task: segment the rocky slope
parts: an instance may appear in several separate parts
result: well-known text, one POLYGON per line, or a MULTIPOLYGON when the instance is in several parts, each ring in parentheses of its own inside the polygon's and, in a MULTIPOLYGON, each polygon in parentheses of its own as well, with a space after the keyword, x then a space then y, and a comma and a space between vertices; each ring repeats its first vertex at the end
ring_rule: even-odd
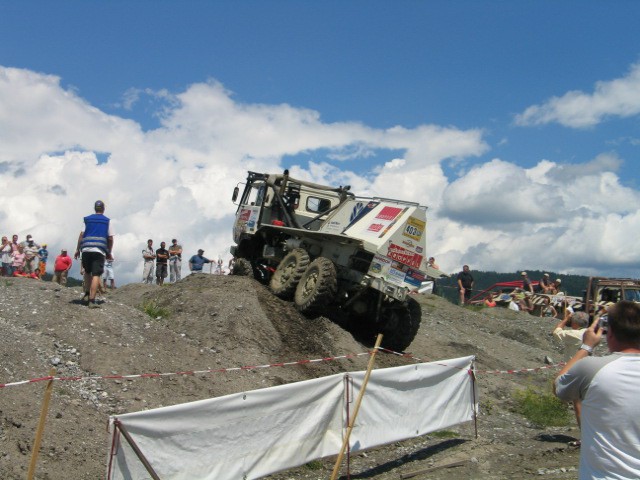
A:
MULTIPOLYGON (((300 316, 290 303, 274 298, 266 288, 249 278, 197 274, 165 287, 131 284, 110 292, 101 308, 92 311, 80 304, 81 291, 77 288, 63 288, 51 283, 19 278, 0 280, 0 327, 2 331, 0 384, 47 376, 53 366, 58 377, 80 377, 84 379, 55 381, 36 474, 38 479, 103 479, 110 439, 105 427, 110 414, 141 410, 366 368, 368 356, 288 367, 188 375, 170 375, 157 378, 87 379, 83 377, 209 370, 319 358, 367 351, 370 346, 361 345, 351 334, 325 318, 309 319, 300 316), (146 303, 165 310, 168 315, 153 319, 139 307, 146 303)), ((450 431, 385 446, 351 457, 351 477, 390 479, 429 469, 411 478, 446 479, 575 478, 579 452, 566 444, 578 434, 576 426, 540 429, 513 412, 513 391, 529 385, 547 391, 557 370, 550 368, 519 374, 489 373, 498 370, 544 367, 545 355, 558 362, 561 358, 550 334, 553 322, 506 309, 469 310, 455 306, 436 296, 418 295, 424 313, 421 328, 409 351, 425 362, 476 354, 481 408, 476 439, 474 424, 464 424, 450 431)), ((46 381, 0 388, 0 479, 26 478, 46 381)), ((333 466, 331 458, 271 476, 275 479, 328 479, 333 466)), ((387 354, 378 354, 376 368, 402 365, 412 360, 387 354)))

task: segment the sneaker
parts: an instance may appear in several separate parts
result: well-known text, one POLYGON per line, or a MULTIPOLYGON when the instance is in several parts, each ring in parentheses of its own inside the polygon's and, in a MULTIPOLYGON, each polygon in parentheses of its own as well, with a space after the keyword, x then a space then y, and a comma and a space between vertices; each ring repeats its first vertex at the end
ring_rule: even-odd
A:
POLYGON ((82 303, 86 305, 87 304, 89 303, 89 292, 84 292, 84 294, 81 300, 82 303))
POLYGON ((95 309, 100 308, 100 305, 99 305, 94 301, 91 302, 90 301, 88 307, 91 309, 95 309))

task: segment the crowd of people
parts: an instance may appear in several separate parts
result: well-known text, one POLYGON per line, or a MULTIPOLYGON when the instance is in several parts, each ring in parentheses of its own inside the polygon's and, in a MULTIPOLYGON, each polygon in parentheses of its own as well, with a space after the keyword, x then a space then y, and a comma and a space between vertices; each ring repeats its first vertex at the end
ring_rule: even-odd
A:
MULTIPOLYGON (((172 239, 172 243, 167 250, 165 241, 160 242, 160 248, 154 250, 153 243, 153 239, 148 239, 146 247, 142 250, 143 266, 143 272, 142 283, 150 284, 154 283, 154 276, 156 285, 163 285, 168 275, 170 284, 181 280, 182 262, 182 256, 183 250, 177 239, 172 239)), ((203 249, 198 249, 197 253, 189 258, 188 264, 190 272, 195 273, 202 272, 205 264, 212 264, 216 265, 216 274, 226 274, 221 257, 215 262, 205 257, 203 249)))
POLYGON ((1 271, 1 275, 6 277, 19 276, 26 276, 34 278, 42 278, 46 271, 46 267, 48 256, 47 244, 41 244, 36 243, 31 234, 27 235, 25 240, 20 243, 18 234, 14 234, 10 242, 7 236, 2 236, 2 243, 0 247, 0 257, 2 264, 1 271))
MULTIPOLYGON (((495 307, 497 304, 496 300, 505 300, 505 295, 508 302, 508 308, 517 311, 522 311, 533 312, 536 308, 531 299, 533 294, 543 294, 551 296, 556 295, 562 295, 561 288, 561 278, 551 282, 549 273, 544 273, 542 277, 536 285, 530 280, 527 272, 523 271, 521 274, 522 287, 515 287, 509 294, 504 294, 501 290, 488 292, 484 298, 484 305, 488 307, 495 307)), ((462 271, 457 274, 457 287, 459 294, 459 301, 460 305, 464 305, 468 303, 472 297, 474 283, 474 279, 471 273, 468 265, 464 265, 462 271)), ((550 302, 550 298, 545 298, 544 304, 540 310, 540 316, 551 317, 558 317, 559 314, 550 302)))
MULTIPOLYGON (((46 244, 38 244, 29 233, 21 243, 18 235, 14 234, 9 242, 8 236, 3 236, 0 251, 1 268, 0 275, 7 277, 27 277, 41 280, 46 272, 49 253, 46 244)), ((146 247, 142 250, 143 266, 143 283, 163 285, 168 276, 170 284, 181 280, 183 250, 177 239, 173 239, 168 249, 164 240, 158 249, 153 249, 153 239, 148 239, 146 247)), ((96 240, 86 241, 83 227, 78 240, 78 247, 75 253, 75 259, 80 259, 83 253, 94 254, 93 259, 97 255, 105 258, 98 258, 100 265, 94 265, 88 261, 86 266, 81 262, 80 273, 90 286, 94 277, 98 277, 97 293, 104 292, 107 288, 115 289, 114 258, 110 251, 107 256, 105 251, 109 242, 95 244, 96 240)), ((65 248, 55 258, 53 268, 52 281, 66 286, 69 272, 74 261, 65 248)), ((202 272, 205 264, 215 265, 215 274, 224 274, 230 272, 233 260, 226 271, 221 257, 216 262, 204 256, 204 250, 200 249, 188 261, 190 272, 202 272)), ((99 201, 95 203, 96 209, 94 216, 85 217, 85 225, 88 217, 90 222, 104 218, 104 204, 99 201)), ((111 224, 107 222, 107 237, 113 243, 113 234, 109 235, 111 224)))

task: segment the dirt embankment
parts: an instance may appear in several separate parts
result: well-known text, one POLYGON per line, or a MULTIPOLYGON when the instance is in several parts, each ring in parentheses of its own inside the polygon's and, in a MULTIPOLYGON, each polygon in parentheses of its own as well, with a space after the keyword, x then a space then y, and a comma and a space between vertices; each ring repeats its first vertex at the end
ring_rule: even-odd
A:
MULTIPOLYGON (((81 290, 27 279, 3 279, 0 284, 0 327, 2 331, 0 384, 47 376, 53 364, 59 377, 165 373, 226 368, 319 358, 368 351, 352 335, 325 318, 309 319, 300 316, 290 303, 274 298, 265 287, 248 278, 198 274, 164 287, 129 284, 109 294, 100 309, 90 310, 80 304, 81 290), (152 318, 138 307, 148 301, 170 312, 166 318, 152 318)), ((575 478, 579 452, 566 446, 566 441, 578 435, 577 427, 538 429, 513 412, 512 391, 526 385, 548 390, 555 368, 524 374, 502 374, 481 372, 544 366, 545 355, 557 362, 561 358, 550 334, 553 324, 547 320, 504 309, 476 311, 463 309, 434 296, 416 296, 423 308, 421 328, 409 351, 425 362, 476 354, 481 409, 476 440, 472 423, 447 431, 448 439, 436 434, 386 446, 351 457, 351 478, 397 479, 402 474, 460 461, 457 467, 433 470, 413 478, 449 479, 575 478)), ((337 373, 366 369, 367 355, 349 359, 285 367, 158 378, 100 379, 55 382, 36 475, 42 479, 103 479, 110 440, 105 428, 109 415, 181 403, 337 373)), ((0 479, 25 479, 46 382, 0 388, 0 479)), ((274 479, 326 479, 331 474, 332 458, 308 466, 274 475, 274 479)), ((380 353, 375 364, 379 368, 402 365, 410 360, 380 353)))

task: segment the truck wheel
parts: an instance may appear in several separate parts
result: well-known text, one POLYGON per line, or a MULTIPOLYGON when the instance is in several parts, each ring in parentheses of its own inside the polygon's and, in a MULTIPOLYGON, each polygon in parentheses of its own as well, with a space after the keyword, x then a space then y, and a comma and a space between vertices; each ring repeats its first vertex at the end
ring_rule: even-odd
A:
POLYGON ((270 281, 270 287, 273 293, 281 298, 288 299, 292 298, 298 284, 309 264, 309 256, 305 250, 297 247, 284 257, 273 274, 270 281))
POLYGON ((382 346, 390 350, 401 352, 408 348, 418 332, 421 320, 421 306, 413 299, 410 298, 403 303, 395 301, 388 305, 383 307, 381 313, 381 317, 384 322, 381 329, 383 336, 382 346))
POLYGON ((312 313, 322 308, 333 300, 337 291, 337 275, 335 267, 332 261, 323 257, 319 257, 309 264, 296 289, 294 298, 294 302, 298 310, 304 313, 312 313))
POLYGON ((250 261, 244 258, 236 258, 235 262, 233 266, 232 274, 240 276, 248 276, 253 274, 253 269, 250 261))

